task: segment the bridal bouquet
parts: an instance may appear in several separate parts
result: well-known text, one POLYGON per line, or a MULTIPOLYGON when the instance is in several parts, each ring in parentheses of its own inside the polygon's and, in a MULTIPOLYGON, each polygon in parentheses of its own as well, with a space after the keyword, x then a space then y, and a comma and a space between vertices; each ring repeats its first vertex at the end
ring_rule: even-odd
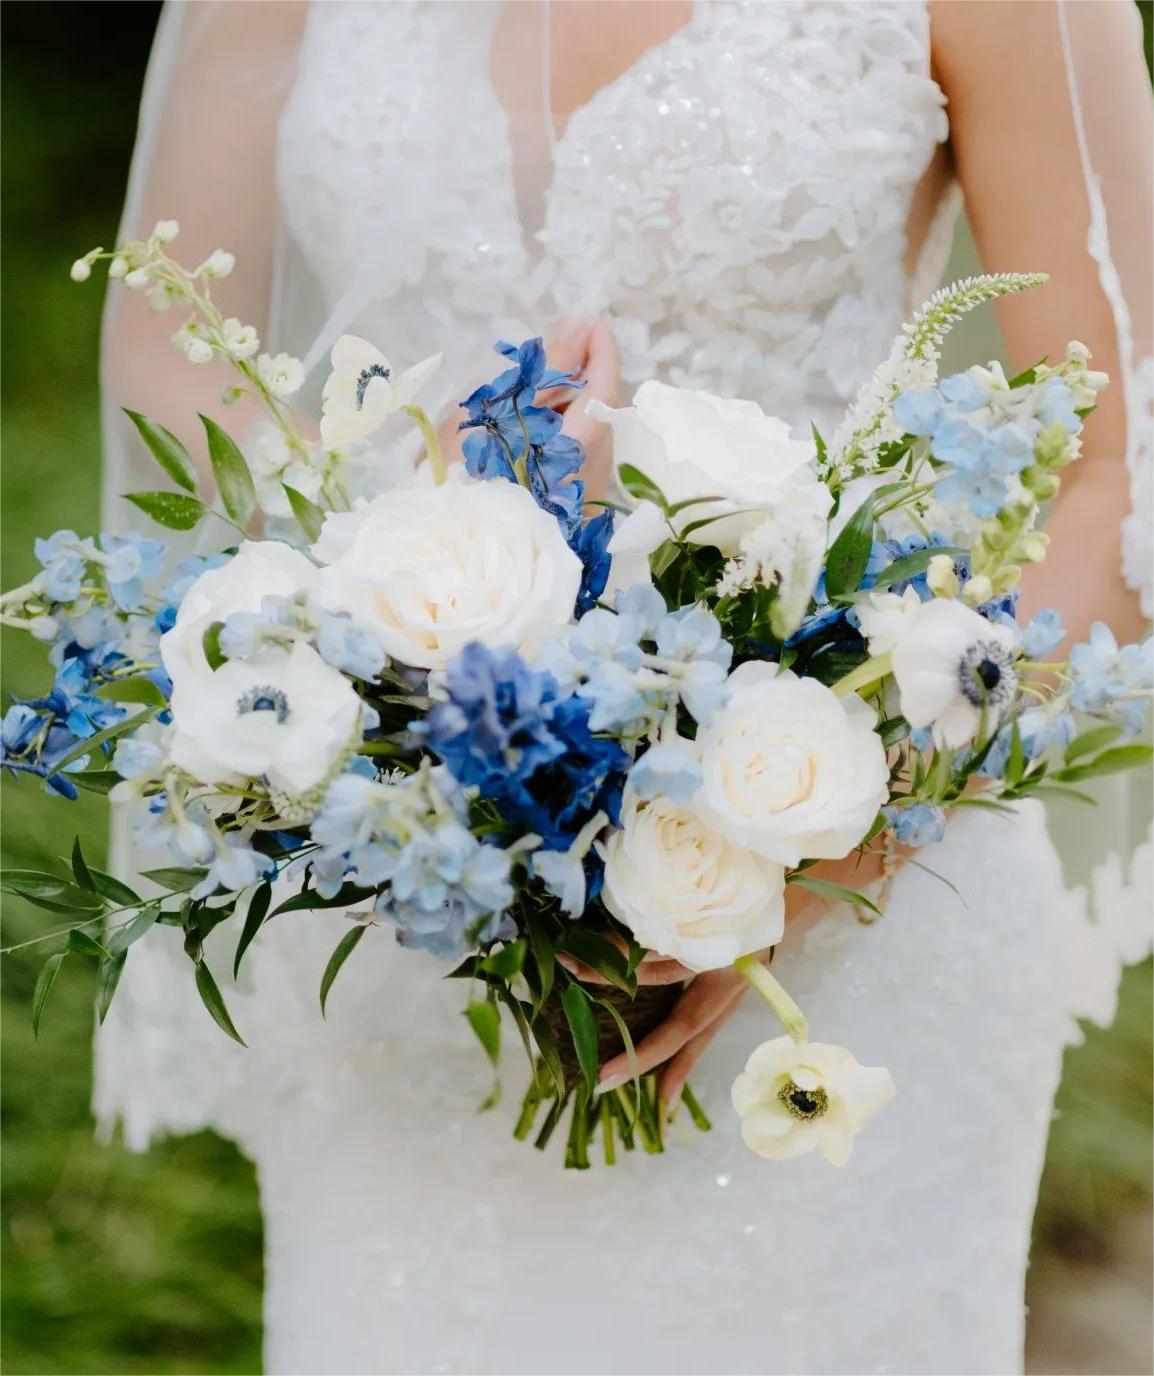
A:
MULTIPOLYGON (((503 371, 463 401, 464 464, 447 466, 418 394, 437 357, 398 372, 371 343, 346 335, 335 346, 317 435, 289 403, 304 381, 297 359, 261 352, 255 329, 216 310, 210 288, 235 265, 223 250, 192 271, 168 256, 177 225, 163 221, 148 240, 88 254, 72 271, 82 281, 100 259, 124 286, 188 313, 173 339, 192 364, 232 367, 226 400, 256 402, 267 424, 240 442, 202 416, 216 497, 205 496, 185 442, 144 415, 128 413, 170 486, 127 496, 152 521, 180 532, 218 520, 230 547, 166 567, 165 545, 145 535, 59 531, 35 545, 42 572, 2 598, 3 620, 45 642, 56 677, 43 697, 12 703, 3 719, 3 766, 68 799, 89 788, 135 808, 141 844, 167 846, 174 862, 127 882, 93 867, 78 842, 59 870, 6 872, 3 888, 69 920, 34 992, 34 1022, 65 960, 95 962, 103 1017, 132 946, 155 923, 180 927, 199 995, 222 1030, 241 1040, 203 950, 209 931, 236 922, 235 971, 266 922, 290 910, 347 909, 348 926, 319 981, 322 1012, 342 965, 367 936, 433 952, 468 986, 467 1020, 495 1066, 503 1008, 518 1030, 534 1070, 515 1133, 543 1147, 568 1113, 566 1165, 586 1167, 595 1137, 610 1163, 619 1148, 661 1151, 666 1115, 650 1075, 598 1095, 599 1068, 665 1019, 684 986, 638 983, 651 952, 697 973, 737 965, 786 1028, 754 1051, 732 1090, 746 1143, 771 1160, 819 1149, 837 1165, 894 1090, 887 1070, 860 1066, 847 1049, 810 1040, 804 1017, 766 966, 783 933, 786 891, 794 885, 876 915, 885 895, 832 884, 815 865, 879 847, 891 871, 899 851, 939 840, 951 807, 999 808, 1147 761, 1149 749, 1125 740, 1140 730, 1152 683, 1150 644, 1119 648, 1104 625, 1063 656, 1057 614, 1015 619, 1019 570, 1047 553, 1038 517, 1078 453, 1081 425, 1104 381, 1080 345, 1011 379, 995 363, 938 381, 941 338, 965 310, 1043 279, 1012 274, 971 279, 936 294, 905 330, 835 436, 800 439, 755 405, 646 381, 629 407, 599 412, 615 433, 616 500, 587 500, 580 449, 539 394, 580 385, 549 366, 540 340, 498 345, 503 371), (426 456, 404 482, 373 494, 370 436, 398 411, 418 426, 426 456)), ((689 1089, 683 1098, 694 1123, 709 1126, 689 1089)))

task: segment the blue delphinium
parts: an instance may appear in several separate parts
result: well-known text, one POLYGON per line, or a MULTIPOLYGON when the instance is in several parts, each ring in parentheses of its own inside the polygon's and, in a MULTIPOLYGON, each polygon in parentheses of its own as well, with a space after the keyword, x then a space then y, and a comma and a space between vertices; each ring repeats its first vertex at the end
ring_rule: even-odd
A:
POLYGON ((387 656, 377 632, 346 613, 336 613, 310 607, 303 595, 291 598, 267 594, 256 611, 232 613, 221 627, 218 643, 221 651, 229 659, 249 658, 271 649, 287 647, 300 638, 310 640, 327 663, 345 673, 368 682, 375 682, 384 667, 387 656))
POLYGON ((1119 647, 1110 629, 1103 622, 1095 622, 1091 629, 1089 641, 1073 647, 1070 654, 1071 680, 1070 702, 1077 709, 1106 716, 1115 721, 1131 734, 1138 734, 1143 727, 1154 687, 1154 640, 1119 647))
POLYGON ((915 848, 940 841, 944 835, 946 820, 944 811, 938 806, 918 803, 907 807, 883 807, 883 814, 890 825, 898 842, 915 848))
POLYGON ((1023 759, 1030 761, 1038 760, 1053 750, 1063 749, 1074 738, 1076 727, 1073 715, 1060 699, 1052 703, 1026 709, 1016 718, 1016 722, 1006 722, 1001 726, 980 767, 981 776, 1001 779, 1005 774, 1013 748, 1013 736, 1015 723, 1021 744, 1023 759))
POLYGON ((650 799, 660 796, 668 797, 676 803, 688 804, 701 783, 701 768, 688 742, 677 740, 660 742, 646 750, 635 762, 630 772, 630 787, 639 797, 650 799))
POLYGON ((950 470, 935 487, 935 497, 942 502, 967 505, 980 520, 994 517, 1010 496, 1010 480, 1032 463, 1039 434, 1050 426, 1058 426, 1071 436, 1079 433, 1082 425, 1071 388, 1057 375, 1011 389, 1000 368, 995 365, 987 369, 976 367, 943 380, 938 387, 901 395, 894 403, 893 414, 906 433, 930 439, 932 455, 950 470))
POLYGON ((474 391, 462 404, 467 416, 459 428, 468 432, 462 445, 467 471, 476 478, 500 478, 525 484, 539 505, 556 518, 568 543, 581 560, 584 572, 577 605, 578 615, 592 607, 606 586, 609 569, 608 543, 614 531, 611 510, 584 521, 584 484, 578 475, 586 457, 580 444, 562 431, 563 418, 557 411, 534 403, 538 390, 582 386, 573 373, 549 369, 542 340, 536 337, 517 346, 501 342, 496 350, 514 362, 512 367, 474 391))
POLYGON ((35 540, 34 551, 43 568, 43 592, 53 603, 70 604, 80 599, 89 570, 99 570, 116 605, 125 612, 138 609, 144 597, 144 580, 156 577, 162 572, 166 553, 166 543, 131 532, 123 534, 102 533, 97 542, 81 538, 72 530, 59 530, 48 538, 35 540))
POLYGON ((548 849, 566 848, 593 814, 601 810, 616 820, 628 757, 617 742, 593 735, 588 704, 562 689, 551 673, 531 669, 515 652, 471 644, 446 668, 443 686, 447 701, 436 704, 423 722, 414 725, 414 734, 442 760, 460 784, 477 788, 481 796, 493 800, 505 819, 541 836, 548 849))
POLYGON ((445 959, 458 958, 476 944, 512 934, 504 912, 513 899, 510 854, 477 838, 467 825, 467 806, 459 787, 446 770, 425 769, 400 781, 377 781, 350 771, 334 781, 309 829, 320 849, 311 855, 315 885, 322 894, 334 894, 345 881, 380 890, 374 906, 376 913, 395 925, 400 944, 426 949, 445 959))
POLYGON ((1026 658, 1037 661, 1054 651, 1065 637, 1065 631, 1059 613, 1053 609, 1045 609, 1035 615, 1022 632, 1021 651, 1026 658))

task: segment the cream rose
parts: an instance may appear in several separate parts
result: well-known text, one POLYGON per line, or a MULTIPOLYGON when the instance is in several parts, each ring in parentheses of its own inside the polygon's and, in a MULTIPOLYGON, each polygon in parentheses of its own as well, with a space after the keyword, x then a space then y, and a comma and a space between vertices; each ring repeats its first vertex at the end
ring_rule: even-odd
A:
POLYGON ((213 623, 224 621, 234 613, 259 611, 264 596, 292 597, 298 593, 311 591, 317 579, 317 569, 302 553, 278 541, 244 541, 230 562, 202 574, 190 587, 181 602, 174 626, 160 638, 160 653, 165 668, 175 687, 186 677, 210 672, 203 648, 203 636, 213 623))
POLYGON ((888 763, 871 708, 854 695, 839 697, 815 679, 802 678, 764 662, 748 662, 729 675, 730 701, 698 735, 703 780, 693 803, 707 821, 733 841, 787 866, 797 865, 802 859, 843 858, 866 834, 888 796, 888 763))
POLYGON ((390 657, 413 668, 444 668, 470 640, 531 651, 571 621, 582 573, 582 564, 567 544, 554 517, 540 508, 526 489, 502 480, 483 482, 457 477, 439 486, 404 488, 381 496, 352 512, 328 517, 312 553, 321 562, 316 603, 332 611, 347 612, 377 631, 390 657))
POLYGON ((643 801, 627 790, 621 813, 621 829, 612 833, 605 845, 605 872, 602 899, 609 911, 631 930, 641 944, 698 972, 728 966, 739 957, 774 945, 782 936, 784 921, 784 869, 778 864, 731 842, 726 836, 711 829, 692 808, 679 805, 664 797, 643 801))
POLYGON ((703 497, 715 497, 719 500, 690 507, 674 518, 678 529, 712 514, 719 518, 688 536, 693 542, 715 546, 728 555, 735 552, 743 534, 760 523, 762 509, 778 504, 789 487, 819 487, 814 465, 815 449, 813 442, 792 440, 787 423, 767 415, 753 402, 720 398, 707 393, 647 381, 638 389, 631 407, 614 409, 592 402, 589 413, 609 422, 613 428, 615 463, 634 465, 657 485, 671 504, 703 497))

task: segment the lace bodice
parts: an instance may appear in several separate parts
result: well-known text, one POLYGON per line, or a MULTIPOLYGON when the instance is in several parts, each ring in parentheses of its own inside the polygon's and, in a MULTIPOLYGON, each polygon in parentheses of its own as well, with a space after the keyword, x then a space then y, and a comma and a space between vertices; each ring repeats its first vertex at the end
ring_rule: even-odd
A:
MULTIPOLYGON (((928 22, 924 6, 902 0, 699 2, 687 24, 576 110, 528 194, 518 194, 522 157, 540 132, 541 110, 508 114, 488 73, 499 4, 331 2, 313 7, 293 94, 281 122, 280 185, 288 225, 333 307, 352 280, 375 304, 358 324, 400 361, 448 347, 442 402, 487 368, 494 333, 536 334, 552 316, 611 315, 622 347, 626 387, 653 376, 756 400, 796 424, 834 419, 888 345, 908 304, 906 225, 915 188, 947 132, 943 95, 930 76, 928 22), (526 222, 525 204, 542 206, 540 228, 526 222)), ((939 233, 927 239, 930 277, 940 274, 945 246, 939 233)))

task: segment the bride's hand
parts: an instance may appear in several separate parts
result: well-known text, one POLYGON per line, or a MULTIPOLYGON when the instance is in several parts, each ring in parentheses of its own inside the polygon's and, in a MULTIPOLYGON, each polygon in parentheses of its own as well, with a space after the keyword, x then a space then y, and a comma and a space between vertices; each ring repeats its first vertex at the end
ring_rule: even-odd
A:
MULTIPOLYGON (((591 322, 567 321, 559 323, 555 334, 545 342, 549 367, 574 372, 585 385, 580 391, 559 388, 539 393, 538 404, 550 406, 563 414, 563 431, 580 442, 586 450, 586 463, 583 475, 589 496, 603 496, 608 477, 611 439, 609 427, 587 415, 589 402, 596 399, 614 407, 618 402, 620 360, 616 343, 607 321, 601 319, 591 322)), ((457 428, 463 414, 458 408, 440 428, 439 435, 445 457, 450 461, 461 461, 464 433, 457 428)))
MULTIPOLYGON (((661 1066, 660 1096, 666 1105, 675 1104, 690 1073, 726 1020, 735 1012, 748 986, 743 976, 728 967, 696 976, 667 1019, 635 1047, 635 1064, 640 1075, 661 1066)), ((882 852, 874 849, 859 857, 856 853, 840 861, 824 862, 807 871, 814 877, 859 890, 883 877, 882 852)), ((786 926, 794 931, 811 925, 827 909, 828 901, 793 884, 786 891, 786 926)), ((623 1053, 605 1063, 599 1081, 602 1091, 626 1083, 634 1073, 627 1054, 623 1053)), ((674 967, 678 962, 661 962, 674 967)), ((677 978, 688 978, 688 971, 677 978)))

